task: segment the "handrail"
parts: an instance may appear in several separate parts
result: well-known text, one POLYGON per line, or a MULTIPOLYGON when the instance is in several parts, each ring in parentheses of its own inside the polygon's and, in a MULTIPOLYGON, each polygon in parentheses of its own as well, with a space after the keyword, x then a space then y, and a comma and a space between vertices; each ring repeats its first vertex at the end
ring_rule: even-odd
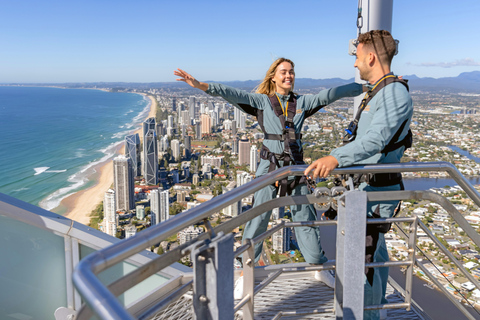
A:
MULTIPOLYGON (((225 207, 240 200, 246 196, 285 177, 303 175, 306 165, 285 167, 265 175, 235 189, 236 192, 230 192, 221 195, 199 206, 179 214, 173 218, 145 230, 133 237, 109 247, 93 253, 80 262, 74 272, 73 277, 75 285, 89 306, 100 316, 105 319, 112 318, 120 318, 131 319, 131 317, 124 309, 115 297, 99 280, 95 275, 154 244, 161 242, 170 236, 197 222, 210 216, 221 208, 225 207)), ((429 163, 402 163, 356 166, 352 167, 335 169, 332 174, 373 173, 435 171, 445 171, 458 183, 476 204, 480 206, 480 195, 452 164, 445 162, 433 162, 429 163)))

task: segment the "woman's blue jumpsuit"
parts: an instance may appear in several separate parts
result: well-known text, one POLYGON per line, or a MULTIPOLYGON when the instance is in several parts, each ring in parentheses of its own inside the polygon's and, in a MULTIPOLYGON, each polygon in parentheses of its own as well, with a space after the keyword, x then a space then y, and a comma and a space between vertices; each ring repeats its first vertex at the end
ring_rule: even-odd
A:
MULTIPOLYGON (((281 135, 284 129, 271 104, 269 97, 264 94, 251 93, 217 83, 210 83, 206 93, 213 96, 219 96, 246 113, 256 115, 259 122, 262 120, 266 133, 281 135)), ((362 85, 355 83, 324 90, 315 95, 305 95, 297 96, 296 107, 296 113, 293 119, 296 134, 300 134, 305 119, 327 105, 343 97, 352 97, 362 93, 362 85)), ((324 255, 320 241, 319 227, 295 227, 295 232, 300 250, 307 262, 313 264, 322 264, 328 260, 324 255)), ((272 212, 268 211, 246 223, 243 235, 243 239, 253 238, 267 230, 269 220, 272 212)), ((291 205, 291 212, 293 221, 311 221, 316 220, 316 213, 313 205, 291 205)), ((277 193, 276 188, 270 185, 254 193, 254 207, 259 205, 276 197, 277 193)), ((281 154, 284 150, 284 141, 264 139, 263 143, 272 153, 281 154)), ((256 172, 257 177, 264 175, 268 172, 270 164, 268 160, 261 159, 260 163, 256 172)), ((296 186, 291 195, 305 195, 309 193, 308 187, 304 184, 296 186)), ((255 244, 255 262, 259 261, 263 242, 255 244)), ((277 94, 280 99, 283 110, 290 95, 285 96, 277 94)), ((301 140, 296 141, 303 155, 301 140)))

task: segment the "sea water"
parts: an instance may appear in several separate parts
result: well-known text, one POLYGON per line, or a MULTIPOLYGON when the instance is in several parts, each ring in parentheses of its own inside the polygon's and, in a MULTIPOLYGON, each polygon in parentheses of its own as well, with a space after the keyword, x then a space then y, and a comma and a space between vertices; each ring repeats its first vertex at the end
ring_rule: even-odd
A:
POLYGON ((87 187, 93 183, 92 176, 95 172, 95 166, 112 158, 126 135, 136 130, 149 113, 149 100, 138 94, 85 89, 68 89, 44 87, 22 87, 0 86, 0 192, 30 203, 51 210, 59 205, 61 200, 71 194, 87 187))

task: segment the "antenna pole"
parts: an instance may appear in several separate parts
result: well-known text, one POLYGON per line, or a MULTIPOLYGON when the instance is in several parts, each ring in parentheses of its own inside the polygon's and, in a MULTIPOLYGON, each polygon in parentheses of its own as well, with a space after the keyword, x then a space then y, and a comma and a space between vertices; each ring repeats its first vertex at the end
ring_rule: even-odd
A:
MULTIPOLYGON (((357 34, 367 32, 371 30, 388 30, 391 34, 392 28, 393 4, 393 0, 359 0, 359 7, 358 9, 360 14, 357 23, 358 27, 357 34)), ((353 115, 355 115, 360 104, 363 98, 363 94, 354 98, 354 110, 353 115)), ((364 81, 360 79, 359 71, 355 70, 355 82, 364 83, 364 81)))

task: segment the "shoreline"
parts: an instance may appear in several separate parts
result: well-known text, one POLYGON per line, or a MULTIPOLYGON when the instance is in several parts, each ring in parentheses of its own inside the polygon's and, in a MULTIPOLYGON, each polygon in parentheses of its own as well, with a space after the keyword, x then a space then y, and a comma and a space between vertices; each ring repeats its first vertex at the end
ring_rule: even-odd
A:
MULTIPOLYGON (((90 224, 90 214, 98 205, 103 200, 104 194, 111 186, 113 183, 113 163, 111 158, 109 160, 94 167, 96 174, 89 179, 95 181, 94 185, 88 188, 79 191, 63 199, 60 204, 56 209, 63 208, 65 212, 62 216, 86 225, 90 224)), ((150 110, 147 118, 156 116, 157 104, 155 99, 151 96, 142 93, 138 93, 150 99, 150 110)), ((120 154, 124 154, 124 143, 122 143, 116 151, 114 157, 120 154)), ((141 133, 142 127, 134 131, 134 133, 141 133)))

